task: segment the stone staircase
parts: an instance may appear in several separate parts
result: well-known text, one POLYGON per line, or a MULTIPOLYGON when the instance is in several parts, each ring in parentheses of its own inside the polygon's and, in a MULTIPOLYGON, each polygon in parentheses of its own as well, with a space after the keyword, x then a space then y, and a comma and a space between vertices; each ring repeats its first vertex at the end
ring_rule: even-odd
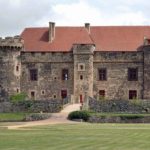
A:
POLYGON ((70 104, 64 108, 60 113, 71 113, 69 112, 80 110, 80 108, 81 104, 70 104))

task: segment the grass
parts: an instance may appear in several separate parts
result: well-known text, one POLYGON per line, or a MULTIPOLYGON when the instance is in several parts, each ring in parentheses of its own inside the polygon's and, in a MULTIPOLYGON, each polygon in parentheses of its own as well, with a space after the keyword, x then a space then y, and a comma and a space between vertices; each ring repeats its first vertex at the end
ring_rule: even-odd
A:
POLYGON ((28 128, 25 130, 8 130, 4 128, 0 128, 0 150, 149 150, 150 148, 150 124, 95 124, 81 123, 83 124, 65 125, 53 125, 28 128))
POLYGON ((22 121, 27 113, 0 113, 0 121, 22 121))
POLYGON ((120 117, 118 116, 123 117, 130 116, 128 117, 133 116, 137 116, 141 117, 150 116, 150 114, 133 114, 129 113, 131 114, 127 113, 102 113, 90 112, 91 115, 102 116, 113 116, 120 117))

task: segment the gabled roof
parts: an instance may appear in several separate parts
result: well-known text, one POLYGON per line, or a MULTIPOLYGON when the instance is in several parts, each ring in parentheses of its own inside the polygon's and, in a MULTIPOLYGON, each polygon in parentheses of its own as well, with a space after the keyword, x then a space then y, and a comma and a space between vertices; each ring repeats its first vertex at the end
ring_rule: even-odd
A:
POLYGON ((48 40, 48 28, 26 28, 21 35, 21 36, 24 40, 25 48, 26 51, 60 51, 64 52, 72 50, 71 49, 73 44, 93 44, 92 40, 91 39, 87 33, 86 29, 82 27, 55 27, 55 39, 54 39, 51 44, 48 40))
POLYGON ((73 44, 95 44, 96 46, 96 51, 136 51, 139 46, 143 45, 144 41, 144 37, 150 37, 150 26, 99 26, 95 27, 94 26, 90 27, 90 34, 88 34, 87 30, 83 27, 55 27, 55 38, 52 42, 52 43, 48 42, 48 28, 26 28, 21 35, 21 36, 24 41, 25 47, 25 51, 54 51, 67 52, 71 50, 73 44))

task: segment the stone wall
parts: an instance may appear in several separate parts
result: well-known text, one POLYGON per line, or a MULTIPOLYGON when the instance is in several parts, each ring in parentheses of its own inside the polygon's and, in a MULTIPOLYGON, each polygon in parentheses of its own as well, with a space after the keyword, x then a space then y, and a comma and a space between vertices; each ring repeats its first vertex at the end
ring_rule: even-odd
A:
POLYGON ((58 100, 54 99, 56 100, 48 100, 42 101, 44 100, 34 101, 30 101, 32 100, 20 102, 17 103, 3 102, 0 103, 0 113, 5 112, 33 112, 37 113, 44 112, 54 113, 59 112, 62 110, 63 104, 62 106, 62 101, 57 99, 58 100))
POLYGON ((86 94, 89 96, 93 96, 93 55, 95 47, 94 45, 76 44, 78 45, 74 45, 73 51, 74 59, 74 98, 75 102, 79 102, 83 101, 84 98, 86 94))
POLYGON ((144 69, 143 67, 144 72, 144 76, 143 80, 144 84, 143 85, 144 89, 144 93, 143 96, 144 94, 144 99, 150 99, 150 45, 148 46, 144 46, 140 49, 144 52, 143 58, 144 62, 144 69))
POLYGON ((94 55, 94 85, 93 96, 97 99, 99 99, 99 90, 105 90, 105 99, 128 99, 129 97, 129 90, 136 90, 137 92, 137 98, 142 98, 143 94, 143 57, 142 52, 95 52, 94 55), (128 81, 128 68, 138 68, 138 81, 128 81), (106 68, 107 70, 107 80, 105 81, 99 81, 98 69, 100 68, 106 68))
MULTIPOLYGON (((20 92, 20 75, 21 69, 20 56, 20 52, 22 48, 23 44, 22 40, 17 36, 15 37, 8 37, 4 39, 0 39, 0 75, 0 86, 2 90, 0 90, 0 91, 4 91, 0 95, 3 95, 4 92, 5 94, 6 95, 10 95, 14 94, 18 92, 20 92)), ((2 96, 4 97, 6 96, 2 96)))
POLYGON ((150 113, 150 101, 148 100, 120 100, 122 99, 118 100, 109 100, 111 101, 105 100, 98 100, 91 98, 89 100, 89 109, 96 112, 118 112, 135 113, 150 113))
POLYGON ((67 53, 63 54, 61 53, 57 53, 51 54, 53 53, 47 53, 43 54, 41 53, 37 53, 33 55, 32 53, 23 53, 21 57, 22 63, 22 67, 21 86, 21 91, 28 94, 28 97, 31 98, 31 91, 35 91, 35 99, 37 100, 41 99, 43 100, 56 98, 54 99, 61 99, 61 90, 67 90, 68 97, 70 98, 73 93, 73 81, 74 77, 73 70, 73 61, 70 61, 72 58, 71 54, 67 53), (31 81, 30 78, 30 74, 29 70, 31 69, 37 69, 38 71, 38 81, 31 81), (64 69, 68 69, 69 71, 69 75, 68 80, 62 80, 62 70, 64 69), (44 91, 44 94, 42 94, 42 91, 44 91))
POLYGON ((143 47, 136 52, 101 52, 95 51, 95 45, 91 44, 74 44, 71 51, 69 52, 25 52, 23 48, 23 41, 18 37, 12 38, 8 37, 5 39, 0 38, 0 100, 3 101, 9 96, 16 93, 23 92, 27 94, 29 99, 31 99, 31 92, 35 92, 35 99, 38 100, 57 99, 61 99, 61 90, 67 90, 68 97, 70 100, 72 96, 74 102, 80 102, 81 96, 84 101, 85 94, 94 98, 99 99, 99 90, 105 90, 106 95, 105 99, 129 99, 129 90, 137 90, 137 99, 150 99, 150 74, 150 58, 150 50, 149 46, 143 47), (128 68, 138 68, 138 81, 128 81, 128 68), (98 68, 107 68, 107 81, 99 81, 98 68), (30 81, 30 69, 38 69, 38 81, 30 81), (69 80, 62 80, 62 69, 69 69, 69 80), (80 68, 81 65, 83 69, 80 68), (82 76, 82 79, 79 78, 82 76))

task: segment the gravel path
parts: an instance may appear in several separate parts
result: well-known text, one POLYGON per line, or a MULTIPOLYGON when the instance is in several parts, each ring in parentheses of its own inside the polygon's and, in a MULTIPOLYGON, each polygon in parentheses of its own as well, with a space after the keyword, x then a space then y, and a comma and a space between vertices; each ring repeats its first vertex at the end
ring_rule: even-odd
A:
POLYGON ((40 121, 24 122, 18 122, 18 125, 9 125, 4 127, 7 127, 9 129, 17 129, 27 127, 39 126, 44 125, 59 124, 73 124, 78 123, 80 122, 76 122, 68 120, 67 121, 67 117, 69 113, 76 110, 80 110, 80 106, 82 105, 79 104, 71 104, 67 106, 59 113, 53 113, 51 117, 51 118, 44 120, 40 121))

